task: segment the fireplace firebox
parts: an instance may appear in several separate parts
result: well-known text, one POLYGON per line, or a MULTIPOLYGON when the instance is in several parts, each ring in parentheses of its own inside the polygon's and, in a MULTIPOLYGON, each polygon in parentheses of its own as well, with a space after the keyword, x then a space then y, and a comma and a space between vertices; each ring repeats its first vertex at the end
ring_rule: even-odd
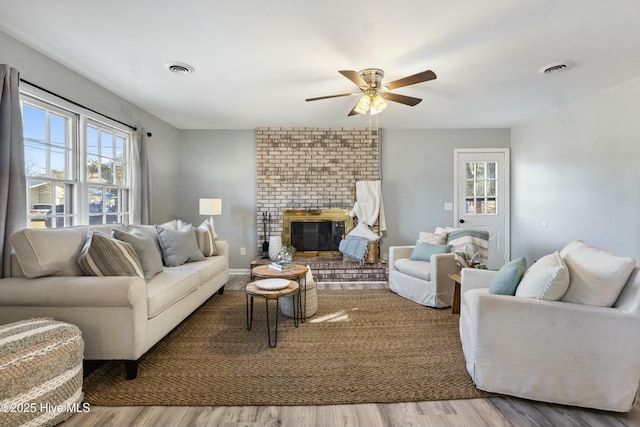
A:
POLYGON ((282 240, 284 244, 291 245, 296 248, 296 256, 319 257, 331 257, 342 256, 338 249, 340 241, 353 227, 353 218, 347 214, 351 211, 344 209, 320 209, 316 210, 304 209, 283 211, 283 233, 282 240))

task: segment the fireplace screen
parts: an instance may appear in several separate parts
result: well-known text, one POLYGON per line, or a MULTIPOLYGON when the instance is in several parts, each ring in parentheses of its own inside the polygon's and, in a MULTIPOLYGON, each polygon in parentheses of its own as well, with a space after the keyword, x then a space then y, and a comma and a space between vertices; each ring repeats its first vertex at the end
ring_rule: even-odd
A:
POLYGON ((347 215, 348 210, 338 209, 324 209, 322 210, 287 210, 283 212, 283 243, 293 245, 296 249, 296 255, 303 256, 341 256, 338 247, 343 236, 353 228, 353 219, 347 215))

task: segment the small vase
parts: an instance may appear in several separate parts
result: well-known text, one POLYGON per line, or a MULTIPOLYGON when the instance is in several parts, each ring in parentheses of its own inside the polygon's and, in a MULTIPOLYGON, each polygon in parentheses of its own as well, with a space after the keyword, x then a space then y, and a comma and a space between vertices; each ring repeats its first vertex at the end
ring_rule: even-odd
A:
POLYGON ((281 250, 282 246, 281 237, 279 236, 271 236, 269 240, 269 257, 272 261, 276 261, 278 260, 278 256, 281 250))

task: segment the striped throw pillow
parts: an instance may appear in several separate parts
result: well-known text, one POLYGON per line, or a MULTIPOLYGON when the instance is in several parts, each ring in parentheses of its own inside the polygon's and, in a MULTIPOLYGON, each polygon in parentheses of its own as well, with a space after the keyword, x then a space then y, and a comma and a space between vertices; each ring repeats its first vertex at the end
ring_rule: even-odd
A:
POLYGON ((78 263, 81 269, 86 275, 93 276, 138 276, 144 279, 144 273, 140 261, 131 244, 117 240, 104 233, 97 231, 93 229, 89 229, 85 244, 78 259, 78 263))
POLYGON ((196 236, 199 249, 200 249, 205 257, 215 256, 219 254, 218 253, 213 230, 209 222, 209 220, 205 220, 196 230, 196 236))

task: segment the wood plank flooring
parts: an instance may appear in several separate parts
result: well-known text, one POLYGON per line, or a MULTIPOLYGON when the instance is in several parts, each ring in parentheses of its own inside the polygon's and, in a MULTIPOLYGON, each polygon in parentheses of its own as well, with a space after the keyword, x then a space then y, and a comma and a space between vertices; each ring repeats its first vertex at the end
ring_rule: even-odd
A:
MULTIPOLYGON (((415 426, 436 427, 454 426, 459 427, 504 427, 508 426, 529 427, 587 426, 618 427, 640 427, 640 402, 630 412, 623 414, 548 404, 507 397, 446 401, 411 402, 392 404, 368 404, 324 406, 278 407, 113 407, 91 407, 89 412, 76 414, 59 426, 66 427, 121 426, 154 427, 158 426, 185 427, 199 426, 260 427, 272 426, 289 427, 355 427, 359 426, 376 427, 411 427, 415 426)), ((318 289, 341 289, 388 288, 386 283, 327 283, 318 283, 318 289)), ((248 276, 233 276, 224 289, 242 289, 248 281, 248 276)))

